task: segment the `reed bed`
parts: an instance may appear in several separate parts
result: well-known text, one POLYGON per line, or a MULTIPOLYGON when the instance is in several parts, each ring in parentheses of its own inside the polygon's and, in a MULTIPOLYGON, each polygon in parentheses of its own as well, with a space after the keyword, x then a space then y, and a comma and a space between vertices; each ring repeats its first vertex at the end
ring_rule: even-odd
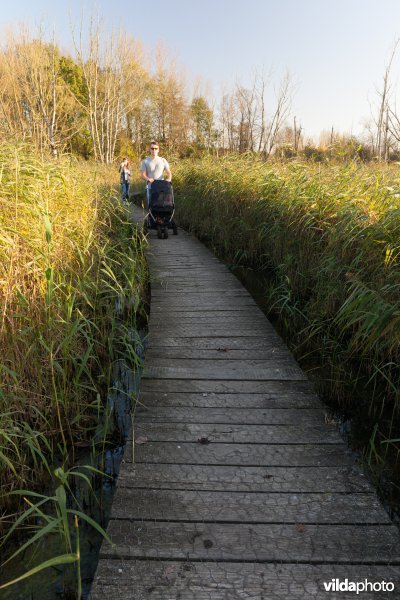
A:
MULTIPOLYGON (((7 528, 14 519, 9 510, 16 510, 14 491, 18 489, 33 489, 43 477, 53 476, 52 460, 66 467, 72 464, 77 447, 90 445, 105 406, 113 362, 120 352, 128 352, 120 338, 114 343, 116 305, 123 306, 124 320, 134 324, 140 316, 141 302, 146 286, 146 272, 141 235, 133 229, 110 182, 117 181, 115 170, 66 158, 51 162, 41 160, 30 146, 1 143, 0 148, 0 375, 0 504, 1 510, 0 531, 7 528)), ((129 343, 132 361, 139 360, 129 343)))
POLYGON ((229 263, 269 272, 269 284, 265 294, 270 313, 279 316, 280 327, 303 365, 312 369, 321 393, 336 407, 359 413, 368 426, 370 435, 367 455, 371 462, 384 466, 390 449, 392 459, 397 460, 400 432, 397 416, 400 408, 400 293, 400 182, 398 166, 348 164, 314 164, 297 161, 282 163, 264 162, 252 156, 227 156, 222 158, 208 157, 196 161, 184 160, 175 165, 174 174, 180 224, 191 229, 229 263))

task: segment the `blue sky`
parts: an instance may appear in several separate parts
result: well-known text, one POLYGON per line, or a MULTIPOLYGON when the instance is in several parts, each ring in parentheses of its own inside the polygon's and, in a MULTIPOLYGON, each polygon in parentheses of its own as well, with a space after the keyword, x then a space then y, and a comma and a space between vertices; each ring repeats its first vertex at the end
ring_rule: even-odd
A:
MULTIPOLYGON (((23 21, 33 26, 43 20, 48 30, 55 29, 57 39, 64 50, 72 49, 69 21, 78 22, 82 6, 88 15, 93 6, 103 18, 108 27, 121 26, 135 38, 140 38, 149 51, 159 40, 163 40, 185 70, 189 79, 199 78, 209 83, 215 97, 219 97, 222 89, 228 89, 237 79, 245 85, 250 83, 252 73, 258 68, 272 73, 271 81, 277 84, 287 69, 296 83, 292 112, 302 124, 306 135, 315 136, 323 129, 357 133, 362 130, 364 121, 370 117, 370 104, 376 100, 376 88, 381 85, 383 73, 395 41, 400 35, 400 0, 246 0, 204 0, 194 3, 185 3, 181 0, 153 0, 147 2, 132 0, 120 4, 118 9, 113 1, 99 0, 95 3, 84 0, 20 0, 16 2, 2 2, 0 17, 0 29, 23 21)), ((393 66, 393 82, 397 83, 400 70, 400 49, 393 66)))

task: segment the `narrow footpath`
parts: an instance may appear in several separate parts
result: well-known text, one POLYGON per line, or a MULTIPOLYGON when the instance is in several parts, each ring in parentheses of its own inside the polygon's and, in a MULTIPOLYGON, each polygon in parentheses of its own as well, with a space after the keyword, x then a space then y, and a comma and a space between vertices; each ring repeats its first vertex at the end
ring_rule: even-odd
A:
POLYGON ((336 429, 326 418, 324 409, 290 352, 244 287, 196 238, 179 229, 179 235, 160 240, 150 231, 148 257, 151 276, 151 310, 148 346, 131 439, 127 446, 107 531, 115 544, 114 548, 104 541, 90 600, 234 600, 238 599, 277 600, 400 598, 400 536, 336 429), (392 595, 386 591, 364 593, 325 591, 324 583, 334 585, 336 580, 394 582, 396 588, 392 595))

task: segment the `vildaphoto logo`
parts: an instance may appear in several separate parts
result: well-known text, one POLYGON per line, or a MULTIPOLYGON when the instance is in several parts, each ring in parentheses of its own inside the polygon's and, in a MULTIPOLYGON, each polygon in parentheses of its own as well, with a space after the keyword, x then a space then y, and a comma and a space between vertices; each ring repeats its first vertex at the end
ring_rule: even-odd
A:
POLYGON ((323 582, 324 587, 326 592, 354 592, 358 594, 365 592, 380 592, 382 591, 393 592, 395 587, 393 582, 379 581, 370 581, 366 579, 359 581, 352 581, 347 578, 342 580, 337 578, 331 580, 328 582, 323 582))

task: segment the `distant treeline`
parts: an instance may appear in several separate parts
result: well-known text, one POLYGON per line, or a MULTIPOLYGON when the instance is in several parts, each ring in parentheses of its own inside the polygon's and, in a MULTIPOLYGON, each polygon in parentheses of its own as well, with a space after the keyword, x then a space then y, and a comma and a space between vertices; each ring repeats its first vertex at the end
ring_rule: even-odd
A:
POLYGON ((237 83, 217 100, 212 102, 199 84, 189 92, 182 71, 161 45, 152 51, 146 51, 141 43, 126 34, 113 32, 106 37, 93 18, 86 30, 71 34, 74 41, 74 57, 63 52, 55 40, 47 41, 41 32, 34 36, 24 30, 10 36, 0 52, 0 132, 3 138, 33 142, 41 152, 56 155, 67 152, 108 164, 123 155, 139 156, 151 139, 157 139, 166 151, 179 157, 199 156, 206 152, 218 154, 255 152, 266 158, 272 155, 282 158, 302 157, 315 161, 335 158, 341 160, 398 159, 397 143, 389 129, 390 120, 382 117, 385 107, 380 105, 380 119, 370 125, 367 138, 360 140, 351 135, 340 135, 333 131, 322 134, 318 145, 305 137, 302 126, 291 113, 292 83, 290 75, 286 74, 277 87, 264 72, 255 72, 249 88, 237 83))

